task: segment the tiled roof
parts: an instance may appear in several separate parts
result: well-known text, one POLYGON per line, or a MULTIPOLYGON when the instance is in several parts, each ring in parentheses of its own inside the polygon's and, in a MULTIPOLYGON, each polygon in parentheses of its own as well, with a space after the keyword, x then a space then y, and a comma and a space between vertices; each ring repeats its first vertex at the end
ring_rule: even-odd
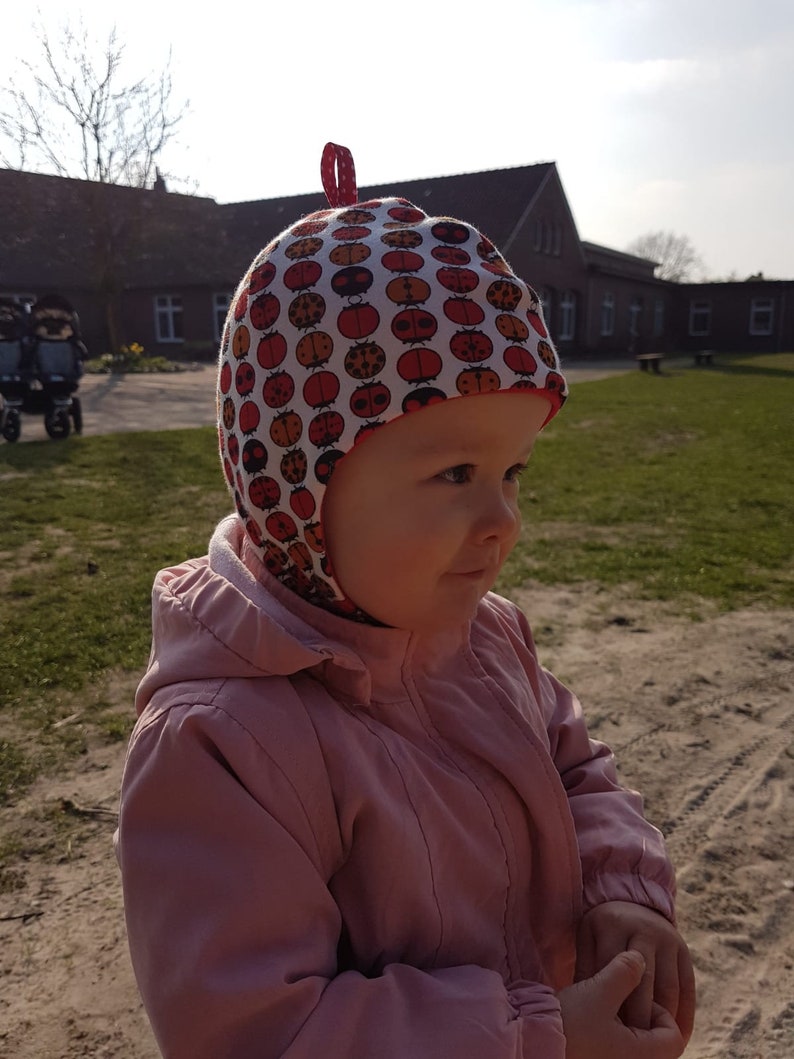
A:
MULTIPOLYGON (((45 284, 53 289, 99 288, 103 283, 103 269, 111 257, 124 288, 164 288, 174 286, 207 285, 227 287, 235 283, 258 250, 298 217, 328 205, 322 192, 265 200, 220 205, 212 199, 156 190, 141 189, 0 169, 0 290, 34 288, 45 284)), ((359 188, 359 199, 392 195, 407 198, 430 214, 452 214, 476 225, 499 246, 504 246, 554 165, 547 163, 359 188)))
MULTIPOLYGON (((452 215, 475 225, 499 247, 505 246, 515 226, 553 168, 555 163, 542 163, 533 165, 367 186, 359 187, 359 199, 393 196, 406 198, 430 215, 452 215)), ((246 248, 244 268, 256 253, 287 226, 301 216, 328 206, 324 194, 319 192, 272 199, 222 205, 226 228, 235 245, 246 248)))
POLYGON ((581 240, 581 245, 587 264, 596 271, 639 278, 645 280, 654 280, 654 272, 657 263, 637 255, 581 240))
POLYGON ((43 281, 53 288, 94 287, 100 285, 107 256, 103 248, 113 248, 113 256, 125 287, 156 286, 177 282, 181 285, 224 279, 233 263, 227 259, 227 242, 217 204, 211 199, 0 169, 0 289, 39 286, 43 281))

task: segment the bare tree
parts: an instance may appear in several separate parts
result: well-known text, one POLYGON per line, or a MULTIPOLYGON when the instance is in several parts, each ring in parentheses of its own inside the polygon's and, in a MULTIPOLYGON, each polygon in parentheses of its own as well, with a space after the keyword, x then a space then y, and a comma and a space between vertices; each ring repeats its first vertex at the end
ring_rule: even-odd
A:
POLYGON ((102 304, 108 348, 118 350, 118 313, 125 263, 136 256, 142 239, 155 223, 142 197, 125 198, 122 210, 109 184, 149 189, 156 183, 160 153, 173 138, 188 105, 173 106, 170 56, 161 72, 136 79, 125 75, 123 47, 113 27, 101 43, 95 40, 80 21, 76 29, 68 23, 55 32, 40 24, 35 29, 40 54, 19 59, 17 67, 8 70, 5 86, 0 85, 0 165, 85 180, 73 191, 86 219, 85 230, 90 233, 91 251, 83 259, 102 304))
POLYGON ((10 151, 0 151, 0 159, 8 168, 38 168, 62 176, 79 177, 98 182, 148 188, 155 179, 158 159, 186 112, 187 104, 173 108, 170 57, 161 73, 136 80, 125 79, 123 67, 124 47, 119 43, 115 27, 109 31, 106 42, 97 47, 82 24, 75 30, 67 23, 55 44, 46 28, 40 24, 36 33, 41 52, 39 59, 20 59, 19 77, 10 72, 0 116, 0 131, 10 151))
POLYGON ((702 272, 703 268, 702 260, 687 236, 660 230, 647 233, 633 240, 627 248, 628 252, 652 261, 657 264, 656 274, 657 278, 675 282, 684 282, 694 279, 694 272, 702 272))

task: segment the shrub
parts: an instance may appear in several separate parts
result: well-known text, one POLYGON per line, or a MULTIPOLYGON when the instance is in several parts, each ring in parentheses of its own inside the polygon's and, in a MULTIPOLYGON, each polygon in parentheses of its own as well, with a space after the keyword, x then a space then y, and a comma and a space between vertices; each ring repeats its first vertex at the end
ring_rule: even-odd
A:
POLYGON ((128 345, 122 345, 117 353, 105 353, 98 357, 85 361, 84 368, 86 372, 94 374, 117 374, 171 372, 184 370, 179 364, 174 363, 163 356, 146 357, 144 348, 140 343, 134 342, 128 345))

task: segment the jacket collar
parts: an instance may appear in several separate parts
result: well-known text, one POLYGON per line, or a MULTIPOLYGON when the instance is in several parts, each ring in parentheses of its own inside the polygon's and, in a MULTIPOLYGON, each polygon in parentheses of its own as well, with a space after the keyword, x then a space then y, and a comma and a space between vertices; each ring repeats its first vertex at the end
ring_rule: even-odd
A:
MULTIPOLYGON (((220 523, 210 543, 209 566, 243 594, 252 605, 290 638, 289 664, 290 672, 309 671, 338 696, 352 704, 366 706, 372 701, 395 702, 407 698, 406 682, 425 670, 434 670, 458 653, 468 638, 468 623, 427 639, 405 630, 365 624, 338 616, 299 597, 269 573, 251 545, 238 518, 232 515, 220 523)), ((275 659, 264 666, 274 672, 275 659)), ((284 658, 283 644, 280 653, 284 658)))

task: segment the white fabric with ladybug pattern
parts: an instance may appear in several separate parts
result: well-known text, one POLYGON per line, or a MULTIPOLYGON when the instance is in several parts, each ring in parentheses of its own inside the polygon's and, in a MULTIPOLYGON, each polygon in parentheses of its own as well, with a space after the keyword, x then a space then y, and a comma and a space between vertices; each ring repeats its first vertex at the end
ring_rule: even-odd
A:
POLYGON ((372 432, 395 418, 444 400, 502 391, 541 394, 552 403, 551 419, 568 393, 535 291, 515 275, 488 239, 467 223, 446 217, 431 217, 403 198, 389 198, 356 203, 354 181, 349 205, 318 211, 292 224, 256 257, 232 300, 220 353, 218 383, 219 439, 224 472, 246 531, 269 571, 302 597, 339 613, 367 621, 335 583, 323 540, 321 512, 324 493, 337 461, 372 432))

